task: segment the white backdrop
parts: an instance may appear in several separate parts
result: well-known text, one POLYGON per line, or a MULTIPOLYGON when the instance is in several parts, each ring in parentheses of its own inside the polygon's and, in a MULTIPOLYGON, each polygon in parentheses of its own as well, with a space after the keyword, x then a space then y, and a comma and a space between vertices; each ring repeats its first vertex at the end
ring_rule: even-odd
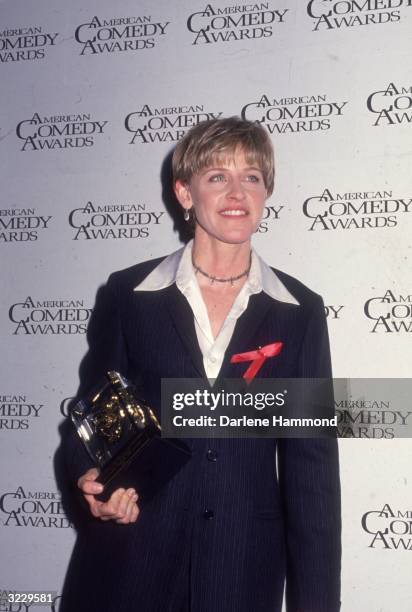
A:
MULTIPOLYGON (((411 358, 412 305, 411 268, 412 189, 410 170, 412 115, 412 79, 410 59, 412 0, 275 0, 254 4, 148 1, 73 0, 69 3, 48 0, 0 2, 0 177, 0 247, 3 279, 0 306, 2 361, 0 388, 0 429, 2 469, 0 478, 1 590, 50 590, 60 592, 75 535, 60 505, 52 460, 59 441, 58 428, 67 399, 77 390, 79 362, 86 350, 85 330, 97 289, 114 270, 170 252, 181 244, 162 196, 161 165, 185 129, 206 117, 240 115, 262 122, 272 135, 276 152, 277 184, 254 244, 269 263, 301 279, 325 298, 335 377, 409 378, 411 358)), ((412 521, 410 444, 408 439, 341 439, 343 499, 343 612, 400 612, 410 608, 412 521)), ((381 415, 387 397, 366 397, 381 415)))

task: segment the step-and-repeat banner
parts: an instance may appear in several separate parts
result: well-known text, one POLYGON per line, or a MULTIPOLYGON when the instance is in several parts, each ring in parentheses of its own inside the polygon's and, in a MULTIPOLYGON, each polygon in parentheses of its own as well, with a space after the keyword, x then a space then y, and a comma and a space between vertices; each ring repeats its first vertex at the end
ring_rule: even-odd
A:
MULTIPOLYGON (((97 290, 112 271, 171 252, 180 246, 176 217, 167 186, 167 165, 171 150, 188 128, 207 118, 237 115, 261 123, 273 138, 276 155, 276 186, 255 236, 255 246, 270 264, 296 276, 324 297, 332 348, 334 375, 340 377, 401 378, 410 377, 412 317, 412 185, 411 181, 412 79, 410 56, 412 0, 273 0, 257 3, 183 1, 75 0, 0 1, 0 169, 1 335, 0 428, 2 468, 0 478, 1 590, 47 590, 56 592, 55 611, 76 534, 62 506, 53 460, 60 441, 59 429, 78 384, 78 366, 87 348, 86 331, 97 290)), ((408 404, 394 407, 384 393, 371 393, 339 408, 346 439, 340 440, 343 500, 343 612, 399 612, 409 609, 412 541, 412 512, 410 442, 393 436, 393 425, 412 424, 412 410, 408 404), (357 422, 369 419, 368 427, 352 428, 355 409, 357 422)), ((20 604, 1 604, 4 611, 27 610, 20 604)))

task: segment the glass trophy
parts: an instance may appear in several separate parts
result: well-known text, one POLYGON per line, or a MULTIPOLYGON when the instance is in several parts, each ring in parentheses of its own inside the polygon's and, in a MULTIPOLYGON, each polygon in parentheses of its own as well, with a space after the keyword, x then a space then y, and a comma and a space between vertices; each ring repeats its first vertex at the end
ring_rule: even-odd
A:
POLYGON ((168 483, 190 458, 191 454, 187 445, 181 441, 161 438, 161 427, 153 410, 137 395, 136 391, 129 381, 116 371, 109 371, 106 376, 108 380, 98 391, 77 402, 71 410, 71 417, 81 441, 99 472, 97 481, 104 485, 104 491, 97 498, 103 500, 107 500, 115 489, 134 487, 139 495, 139 505, 149 500, 164 486, 168 483))

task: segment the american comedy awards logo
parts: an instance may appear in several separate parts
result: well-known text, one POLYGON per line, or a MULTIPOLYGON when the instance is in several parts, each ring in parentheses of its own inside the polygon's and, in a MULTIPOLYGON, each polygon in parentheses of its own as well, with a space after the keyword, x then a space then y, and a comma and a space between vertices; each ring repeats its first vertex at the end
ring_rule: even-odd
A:
POLYGON ((84 207, 76 208, 71 211, 68 218, 69 224, 74 229, 73 240, 112 239, 145 238, 149 236, 153 228, 159 226, 162 217, 165 213, 161 211, 150 210, 145 204, 111 204, 99 205, 89 201, 84 207))
POLYGON ((262 215, 261 221, 255 233, 261 234, 265 234, 269 232, 273 229, 273 224, 279 220, 285 207, 284 205, 269 205, 264 207, 262 215))
POLYGON ((13 335, 62 335, 85 334, 87 330, 87 326, 91 313, 91 309, 86 307, 83 300, 73 299, 45 300, 38 300, 28 296, 24 301, 15 303, 10 306, 8 314, 9 320, 12 323, 13 335))
POLYGON ((4 209, 0 210, 0 243, 21 242, 37 241, 43 232, 49 229, 51 221, 53 217, 50 215, 40 215, 35 208, 12 208, 10 209, 4 209))
POLYGON ((16 393, 6 394, 0 393, 0 430, 28 430, 33 423, 37 421, 41 415, 40 413, 45 405, 32 401, 34 400, 25 394, 16 393))
POLYGON ((369 510, 363 514, 361 521, 363 531, 369 535, 369 542, 368 547, 384 550, 405 550, 412 551, 412 510, 400 510, 386 502, 381 508, 369 510))
POLYGON ((0 497, 0 520, 2 525, 6 527, 23 527, 64 528, 68 528, 72 526, 65 514, 59 493, 55 492, 32 491, 22 486, 18 486, 15 490, 3 493, 0 497))
POLYGON ((258 100, 250 102, 243 106, 241 113, 242 118, 262 124, 272 134, 281 134, 299 132, 308 132, 329 130, 336 119, 342 117, 347 101, 329 101, 326 95, 310 95, 295 97, 275 97, 268 95, 262 95, 258 100))
POLYGON ((373 126, 393 126, 401 124, 407 125, 412 123, 412 86, 397 85, 391 81, 384 89, 372 92, 367 99, 367 108, 374 116, 373 126))
POLYGON ((62 115, 41 116, 39 113, 34 113, 30 118, 24 119, 19 122, 16 127, 16 134, 22 144, 21 151, 41 151, 53 149, 68 149, 88 147, 93 146, 97 137, 104 133, 108 121, 101 121, 93 119, 90 113, 62 115))
POLYGON ((46 33, 41 26, 31 26, 29 27, 6 29, 0 31, 0 62, 2 63, 44 59, 46 55, 51 47, 55 47, 59 33, 46 33))
POLYGON ((401 294, 388 289, 382 296, 372 297, 367 300, 364 305, 364 314, 372 323, 370 331, 374 333, 382 332, 387 333, 397 333, 412 332, 412 294, 401 294))
POLYGON ((216 119, 222 116, 222 112, 213 112, 205 111, 204 105, 193 105, 170 107, 161 106, 157 107, 146 104, 128 114, 125 118, 124 124, 127 131, 132 134, 129 144, 147 144, 159 142, 175 142, 181 139, 187 130, 201 122, 210 119, 216 119))
POLYGON ((309 219, 308 231, 321 230, 341 230, 389 228, 396 226, 404 214, 412 212, 412 197, 394 197, 392 190, 348 192, 336 192, 332 189, 326 188, 319 195, 311 196, 306 199, 303 204, 303 215, 309 219))
POLYGON ((391 439, 408 435, 412 424, 412 411, 404 409, 395 409, 387 399, 383 400, 378 398, 351 399, 339 400, 335 399, 335 411, 337 416, 338 424, 337 430, 339 437, 344 438, 383 439, 391 439))
POLYGON ((343 314, 342 311, 344 307, 344 305, 337 305, 329 304, 324 306, 325 314, 325 315, 329 322, 331 320, 341 319, 343 314))
POLYGON ((154 47, 161 38, 165 36, 170 22, 166 21, 155 20, 147 16, 117 17, 106 19, 95 16, 89 21, 78 25, 75 31, 75 39, 80 46, 80 55, 90 55, 119 52, 133 52, 154 47))
POLYGON ((260 39, 270 37, 274 34, 274 28, 279 24, 285 23, 286 12, 290 9, 282 9, 274 8, 272 3, 267 2, 252 4, 234 5, 227 7, 218 6, 213 4, 207 4, 204 8, 189 15, 186 22, 187 28, 193 35, 192 41, 193 45, 260 39))
POLYGON ((310 0, 307 5, 307 14, 312 20, 314 31, 350 28, 360 26, 370 26, 400 21, 403 8, 412 7, 412 0, 310 0))

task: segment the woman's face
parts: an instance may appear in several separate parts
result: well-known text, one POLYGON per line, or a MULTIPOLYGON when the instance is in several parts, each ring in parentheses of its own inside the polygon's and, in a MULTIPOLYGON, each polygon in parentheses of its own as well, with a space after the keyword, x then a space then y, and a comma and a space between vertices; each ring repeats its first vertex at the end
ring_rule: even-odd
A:
POLYGON ((248 164, 241 149, 236 149, 233 155, 228 156, 226 160, 216 162, 210 167, 201 170, 198 174, 194 175, 188 185, 177 181, 175 187, 176 194, 182 206, 187 209, 193 206, 197 222, 196 231, 204 231, 211 237, 225 243, 238 244, 248 241, 259 225, 267 196, 267 193, 261 170, 248 164))

